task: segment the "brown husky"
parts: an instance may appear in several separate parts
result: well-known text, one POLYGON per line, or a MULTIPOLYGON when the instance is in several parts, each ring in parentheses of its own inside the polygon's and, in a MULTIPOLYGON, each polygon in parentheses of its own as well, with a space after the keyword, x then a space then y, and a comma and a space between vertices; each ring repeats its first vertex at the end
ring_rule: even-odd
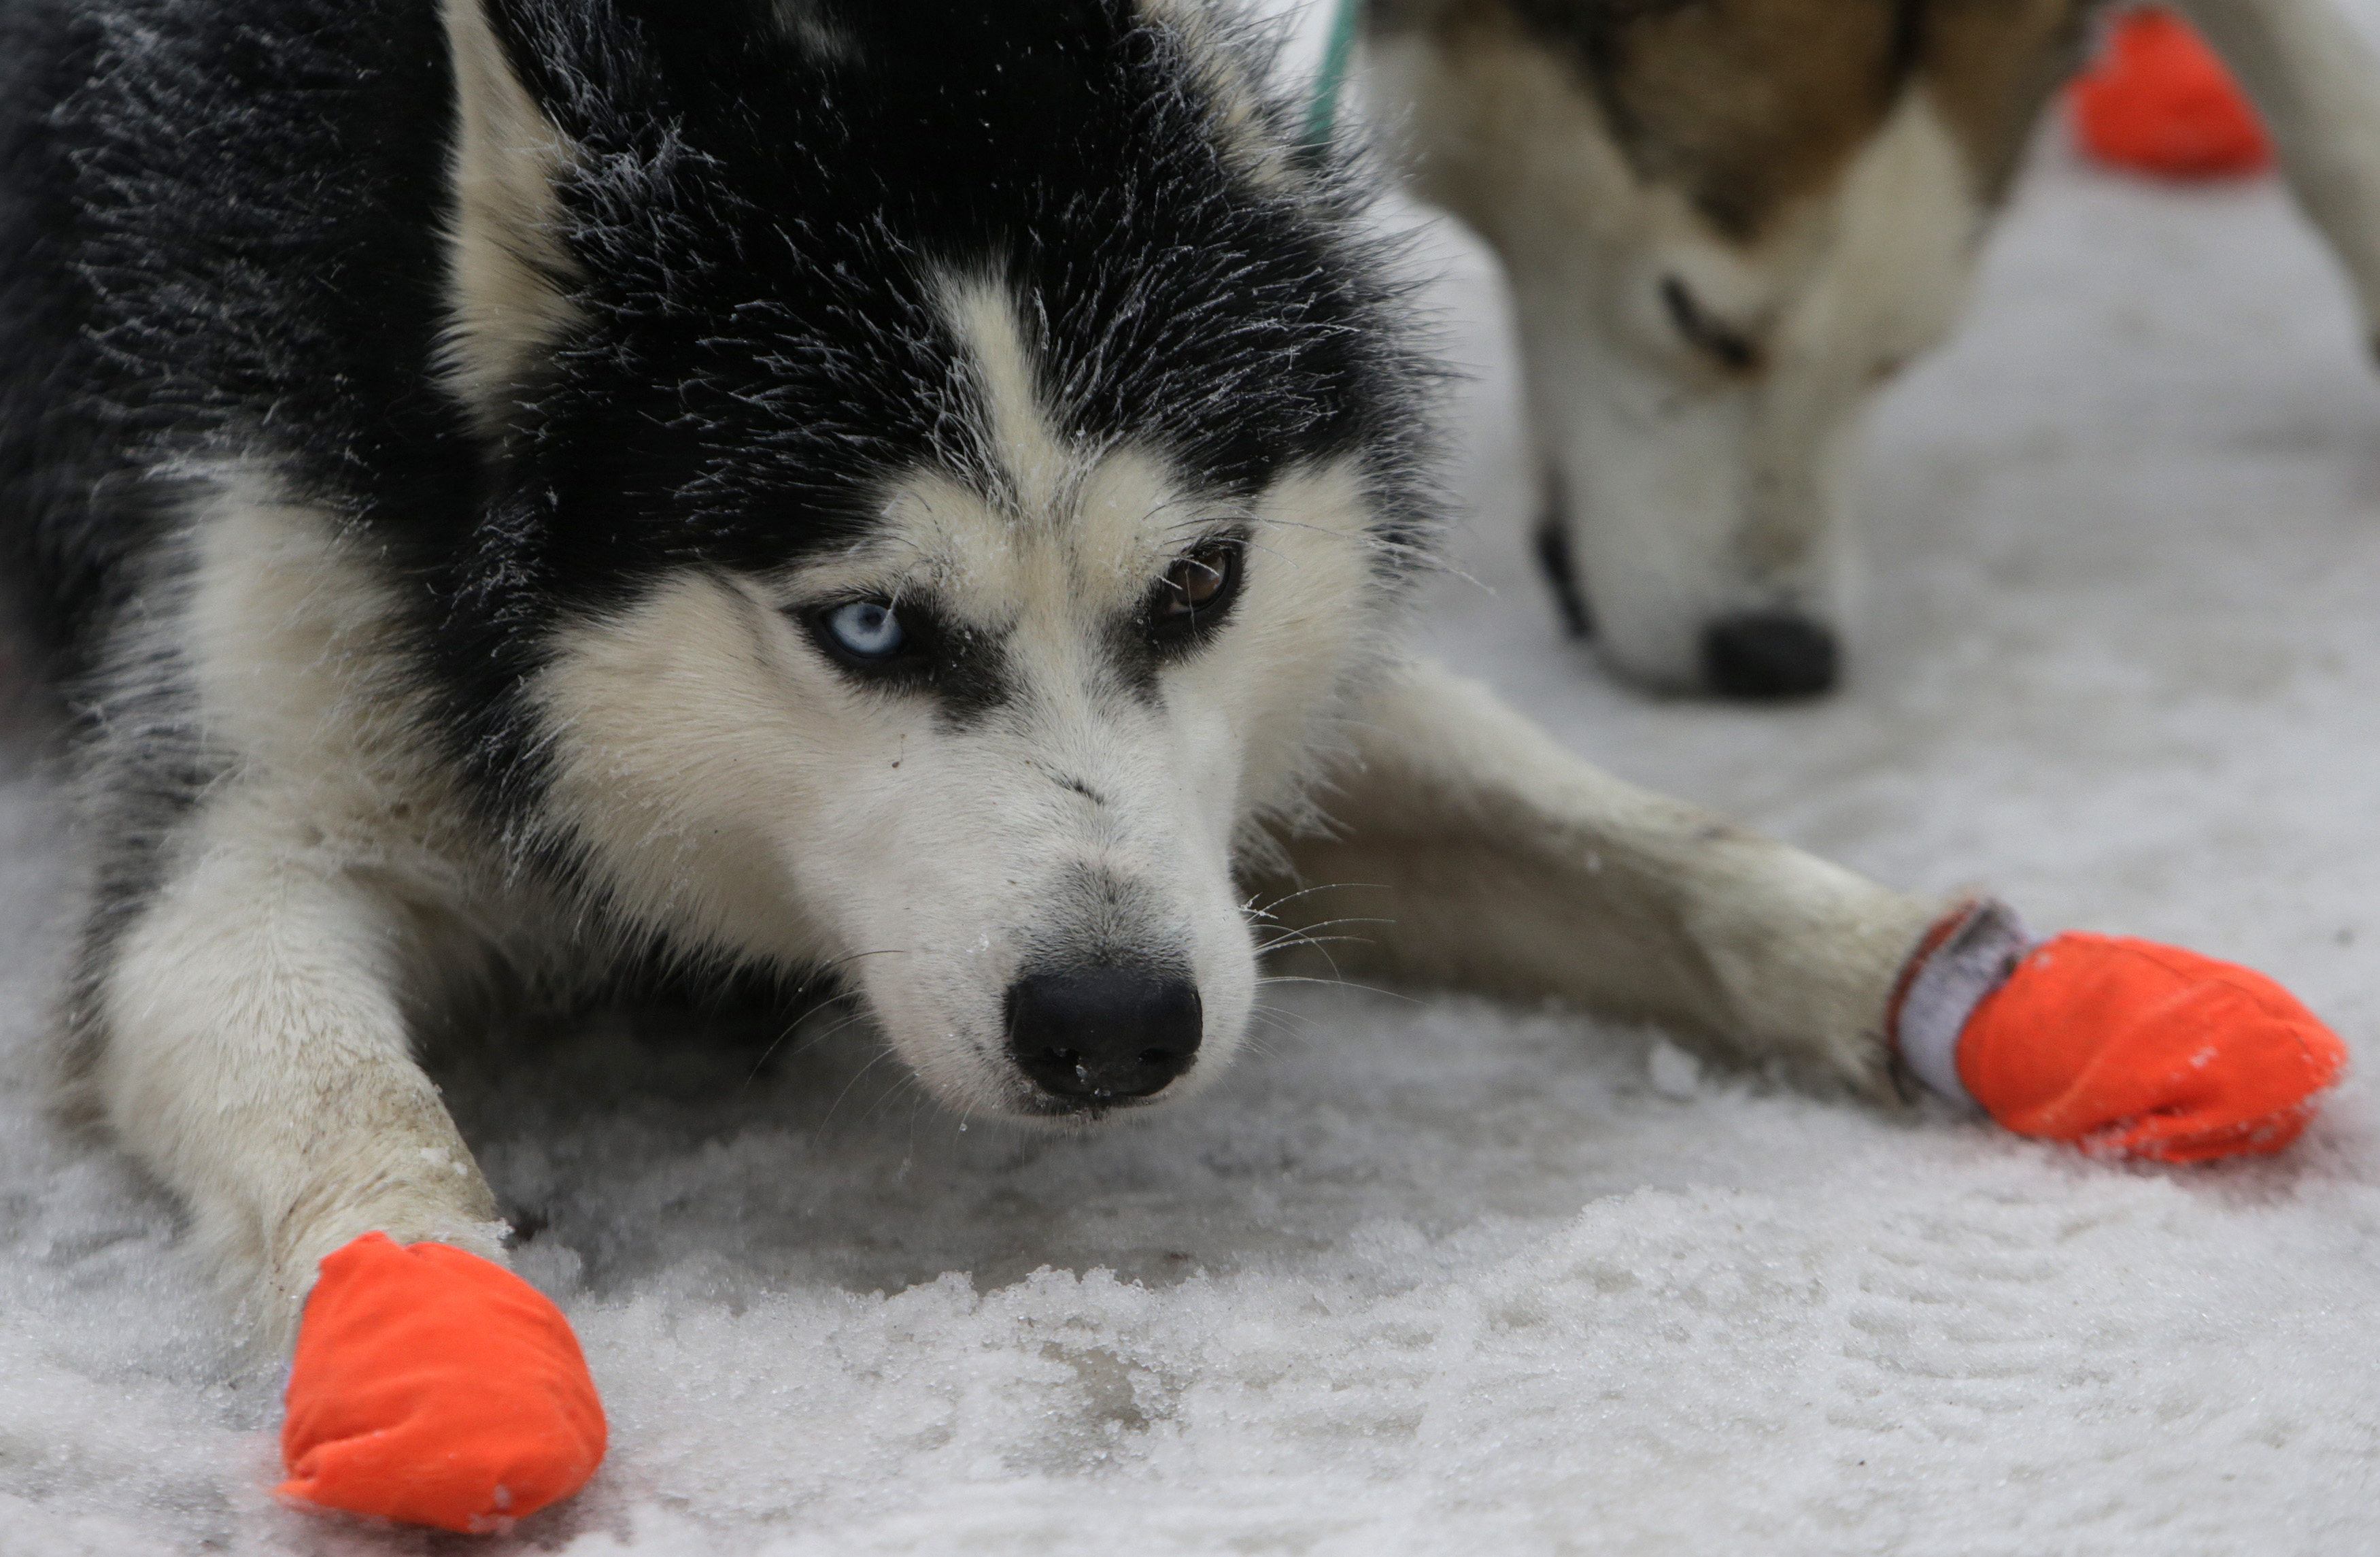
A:
MULTIPOLYGON (((1615 670, 1654 687, 1757 697, 1817 693, 1832 685, 1856 582, 1846 494, 1864 416, 1880 388, 1954 322, 1978 249, 2046 99, 2078 60, 2098 0, 1377 0, 1369 18, 1370 89, 1419 192, 1476 227, 1503 259, 1515 298, 1546 503, 1539 549, 1577 633, 1590 632, 1615 670)), ((2380 62, 2328 0, 2190 0, 2185 8, 2232 66, 2265 116, 2295 193, 2347 268, 2367 321, 2380 319, 2380 62)))

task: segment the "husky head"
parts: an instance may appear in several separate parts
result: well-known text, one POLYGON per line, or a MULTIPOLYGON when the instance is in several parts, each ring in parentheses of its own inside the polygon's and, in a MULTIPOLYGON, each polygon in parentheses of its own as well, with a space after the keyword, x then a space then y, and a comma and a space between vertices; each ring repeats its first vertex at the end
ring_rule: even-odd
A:
POLYGON ((1539 547, 1572 620, 1621 673, 1658 688, 1755 696, 1809 694, 1831 685, 1854 583, 1846 503, 1863 418, 1882 384, 1941 337, 1954 318, 1988 213, 2005 188, 2039 105, 2070 57, 2084 0, 1384 0, 1375 14, 1379 111, 1399 135, 1421 192, 1474 225, 1500 251, 1513 288, 1548 511, 1539 547))
POLYGON ((973 1111, 1077 1118, 1188 1089, 1239 1041, 1256 992, 1254 945, 1232 866, 1260 823, 1296 808, 1318 736, 1371 663, 1424 513, 1413 416, 1416 378, 1343 188, 1298 163, 1246 43, 1200 4, 1108 0, 446 0, 458 95, 446 376, 487 448, 486 500, 444 585, 456 608, 439 642, 469 772, 528 849, 579 882, 606 918, 684 957, 841 970, 900 1053, 937 1094, 973 1111))

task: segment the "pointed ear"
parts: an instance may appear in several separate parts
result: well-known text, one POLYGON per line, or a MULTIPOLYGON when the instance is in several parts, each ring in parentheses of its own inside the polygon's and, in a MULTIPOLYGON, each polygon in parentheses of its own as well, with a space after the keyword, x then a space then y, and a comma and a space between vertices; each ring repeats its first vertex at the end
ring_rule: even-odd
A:
POLYGON ((563 234, 564 211, 554 185, 573 159, 574 150, 525 86, 489 8, 500 0, 441 0, 455 77, 456 122, 450 171, 453 186, 448 281, 449 325, 442 359, 448 385, 484 430, 497 432, 509 421, 520 390, 577 320, 568 288, 578 269, 563 234))

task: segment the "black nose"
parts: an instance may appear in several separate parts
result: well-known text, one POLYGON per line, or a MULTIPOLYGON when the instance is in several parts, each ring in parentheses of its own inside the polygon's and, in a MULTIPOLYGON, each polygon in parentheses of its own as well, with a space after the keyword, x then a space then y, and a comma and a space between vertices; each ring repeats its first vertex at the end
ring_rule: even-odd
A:
POLYGON ((1814 696, 1832 689, 1839 676, 1839 649, 1831 630, 1791 611, 1745 614, 1720 618, 1706 626, 1703 642, 1704 670, 1711 689, 1723 696, 1752 699, 1775 699, 1814 696))
POLYGON ((1202 1011, 1196 986, 1183 976, 1147 969, 1096 967, 1030 975, 1011 985, 1007 999, 1009 1046, 1017 1064, 1041 1089, 1061 1098, 1100 1101, 1153 1095, 1191 1067, 1201 1040, 1202 1011))

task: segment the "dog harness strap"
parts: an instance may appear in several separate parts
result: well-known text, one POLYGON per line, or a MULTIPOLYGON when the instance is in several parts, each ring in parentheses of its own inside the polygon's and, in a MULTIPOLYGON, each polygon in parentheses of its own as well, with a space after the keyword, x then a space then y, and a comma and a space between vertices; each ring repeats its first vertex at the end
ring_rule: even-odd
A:
POLYGON ((2014 909, 1995 898, 1973 900, 1937 922, 1912 958, 1888 1018, 1888 1037, 1909 1070, 1937 1095, 1980 1113, 1983 1109, 1961 1078, 1957 1059, 1960 1041, 1976 1007, 2007 980, 2034 943, 2014 909))
POLYGON ((1363 0, 1339 0, 1326 47, 1325 55, 1315 82, 1303 139, 1307 148, 1327 148, 1333 136, 1339 103, 1342 97, 1363 11, 1363 0))

